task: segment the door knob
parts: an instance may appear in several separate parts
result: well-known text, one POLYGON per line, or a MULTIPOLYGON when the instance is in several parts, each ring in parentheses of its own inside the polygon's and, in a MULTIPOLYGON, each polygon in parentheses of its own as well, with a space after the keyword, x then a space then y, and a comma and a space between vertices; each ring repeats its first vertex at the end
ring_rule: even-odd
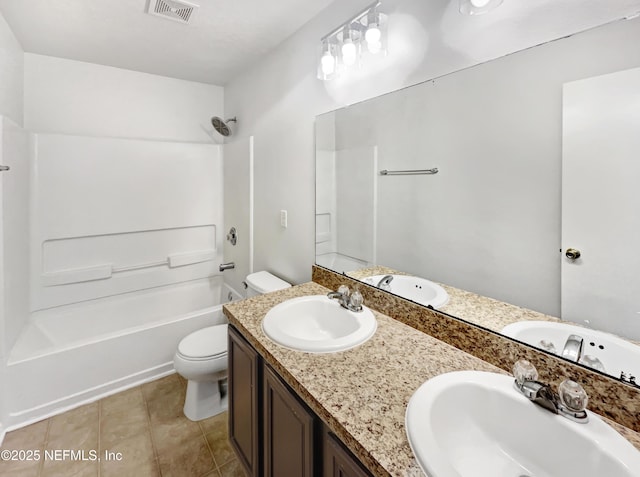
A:
POLYGON ((580 258, 581 254, 579 250, 571 248, 568 248, 565 253, 565 255, 568 259, 573 260, 580 258))

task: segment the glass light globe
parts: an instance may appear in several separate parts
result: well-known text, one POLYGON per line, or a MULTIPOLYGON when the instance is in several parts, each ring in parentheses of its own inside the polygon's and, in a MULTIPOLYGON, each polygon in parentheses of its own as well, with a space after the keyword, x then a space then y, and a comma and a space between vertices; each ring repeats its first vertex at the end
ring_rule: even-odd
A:
POLYGON ((365 38, 368 44, 375 43, 379 43, 381 38, 381 32, 378 25, 375 23, 370 24, 365 33, 365 38))
POLYGON ((470 0, 471 4, 475 7, 480 8, 484 7, 491 1, 489 0, 470 0))
POLYGON ((335 70, 335 59, 333 55, 327 50, 323 55, 321 59, 321 65, 322 71, 326 76, 333 74, 335 70))
POLYGON ((341 49, 343 62, 347 66, 351 66, 355 64, 357 59, 357 50, 356 46, 351 39, 346 39, 343 44, 341 49))

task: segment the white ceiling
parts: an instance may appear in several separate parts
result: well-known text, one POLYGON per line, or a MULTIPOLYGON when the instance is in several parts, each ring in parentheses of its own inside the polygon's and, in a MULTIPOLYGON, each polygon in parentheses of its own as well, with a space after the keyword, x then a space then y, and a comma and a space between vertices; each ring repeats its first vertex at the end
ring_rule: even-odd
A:
POLYGON ((200 6, 189 25, 146 14, 148 0, 0 0, 0 10, 26 52, 72 59, 211 84, 223 85, 236 74, 280 43, 335 0, 274 0, 267 2, 260 0, 188 0, 200 6))

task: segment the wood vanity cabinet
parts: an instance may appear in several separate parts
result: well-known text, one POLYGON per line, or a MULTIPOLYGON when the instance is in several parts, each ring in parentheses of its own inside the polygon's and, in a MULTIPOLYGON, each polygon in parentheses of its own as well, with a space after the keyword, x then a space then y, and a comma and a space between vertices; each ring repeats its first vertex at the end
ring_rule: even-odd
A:
POLYGON ((228 346, 229 366, 228 386, 229 392, 229 440, 248 475, 252 477, 371 477, 357 460, 338 440, 300 398, 260 356, 252 346, 230 325, 228 346))
POLYGON ((229 326, 228 353, 228 392, 229 440, 240 462, 250 477, 260 477, 260 433, 259 390, 260 360, 257 352, 236 330, 229 326))
POLYGON ((270 367, 265 365, 263 369, 263 421, 264 477, 294 476, 305 477, 314 477, 314 423, 316 419, 315 415, 302 404, 295 395, 291 392, 270 367))

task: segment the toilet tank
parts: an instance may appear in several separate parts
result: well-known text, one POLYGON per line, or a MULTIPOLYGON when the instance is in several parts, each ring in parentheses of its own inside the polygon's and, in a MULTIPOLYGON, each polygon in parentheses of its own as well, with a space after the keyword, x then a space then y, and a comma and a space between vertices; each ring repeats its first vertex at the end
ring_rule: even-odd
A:
POLYGON ((291 287, 291 284, 265 271, 261 271, 250 274, 246 277, 247 291, 247 298, 291 287))

